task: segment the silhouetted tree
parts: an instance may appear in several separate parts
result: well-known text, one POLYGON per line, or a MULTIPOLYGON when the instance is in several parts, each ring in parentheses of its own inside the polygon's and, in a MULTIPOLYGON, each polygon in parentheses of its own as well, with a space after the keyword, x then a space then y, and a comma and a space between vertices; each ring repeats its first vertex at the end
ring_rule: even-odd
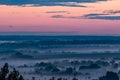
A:
POLYGON ((56 79, 58 80, 62 80, 61 76, 60 78, 56 79))
POLYGON ((53 77, 49 80, 55 80, 55 77, 53 77))
POLYGON ((65 73, 68 74, 73 74, 73 70, 74 71, 72 67, 69 67, 68 69, 67 67, 65 73))
POLYGON ((8 63, 4 63, 6 64, 2 67, 4 68, 1 68, 0 75, 0 80, 6 80, 6 77, 9 72, 8 65, 8 63))
POLYGON ((8 79, 9 80, 18 80, 19 78, 19 72, 14 68, 12 72, 9 74, 8 79))
POLYGON ((24 80, 24 79, 22 75, 21 74, 18 80, 24 80))
POLYGON ((32 77, 32 80, 35 80, 35 77, 32 77))
POLYGON ((0 80, 24 80, 22 76, 23 75, 19 75, 19 72, 14 68, 12 72, 9 73, 8 64, 9 63, 5 63, 3 67, 2 69, 1 67, 0 76, 0 80))
POLYGON ((72 80, 78 80, 78 79, 74 77, 72 80))
POLYGON ((113 72, 109 71, 111 72, 108 71, 105 76, 100 77, 99 80, 119 80, 119 77, 117 73, 113 72))

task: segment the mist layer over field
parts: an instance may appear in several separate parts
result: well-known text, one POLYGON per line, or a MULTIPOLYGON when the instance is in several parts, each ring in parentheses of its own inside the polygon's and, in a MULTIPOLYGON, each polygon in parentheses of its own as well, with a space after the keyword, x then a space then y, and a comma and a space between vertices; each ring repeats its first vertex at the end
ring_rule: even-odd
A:
POLYGON ((0 36, 0 64, 1 68, 2 66, 6 62, 10 64, 10 69, 14 68, 14 67, 19 70, 22 75, 23 73, 25 80, 30 79, 34 77, 39 80, 40 79, 45 80, 45 79, 49 80, 52 76, 59 77, 63 77, 71 80, 74 76, 74 68, 77 73, 77 77, 83 80, 89 79, 87 80, 97 79, 101 76, 103 75, 109 70, 113 71, 119 74, 120 60, 120 37, 118 36, 41 36, 33 35, 35 36, 28 35, 30 36, 23 35, 25 36, 19 35, 11 35, 7 36, 3 35, 5 36, 0 36))

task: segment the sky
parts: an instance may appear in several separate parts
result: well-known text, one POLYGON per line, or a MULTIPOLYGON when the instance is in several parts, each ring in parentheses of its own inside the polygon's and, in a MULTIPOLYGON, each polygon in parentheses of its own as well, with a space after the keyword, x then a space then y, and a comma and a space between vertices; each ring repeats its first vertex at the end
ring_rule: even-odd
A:
POLYGON ((81 35, 120 35, 120 0, 0 0, 0 32, 32 32, 57 33, 80 34, 81 35))

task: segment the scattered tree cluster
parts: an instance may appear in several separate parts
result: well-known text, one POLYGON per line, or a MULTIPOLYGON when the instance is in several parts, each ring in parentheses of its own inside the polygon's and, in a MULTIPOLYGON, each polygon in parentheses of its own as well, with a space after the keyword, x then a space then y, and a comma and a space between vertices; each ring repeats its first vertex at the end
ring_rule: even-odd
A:
POLYGON ((10 72, 8 67, 8 63, 5 63, 3 67, 1 68, 0 75, 0 80, 24 80, 22 75, 19 74, 19 70, 18 72, 14 67, 13 71, 10 72))
POLYGON ((108 71, 105 76, 100 77, 99 80, 119 80, 119 78, 118 74, 114 72, 108 71))

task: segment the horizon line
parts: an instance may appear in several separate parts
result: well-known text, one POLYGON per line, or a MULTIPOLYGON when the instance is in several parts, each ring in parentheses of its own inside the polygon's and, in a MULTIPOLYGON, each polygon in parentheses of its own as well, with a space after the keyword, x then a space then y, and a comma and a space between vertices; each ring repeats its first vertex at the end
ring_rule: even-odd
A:
POLYGON ((120 34, 94 34, 90 33, 86 34, 76 33, 78 32, 74 33, 76 32, 39 32, 29 31, 31 32, 19 31, 18 32, 16 31, 14 32, 0 32, 0 36, 3 36, 1 35, 6 36, 120 36, 120 34))

